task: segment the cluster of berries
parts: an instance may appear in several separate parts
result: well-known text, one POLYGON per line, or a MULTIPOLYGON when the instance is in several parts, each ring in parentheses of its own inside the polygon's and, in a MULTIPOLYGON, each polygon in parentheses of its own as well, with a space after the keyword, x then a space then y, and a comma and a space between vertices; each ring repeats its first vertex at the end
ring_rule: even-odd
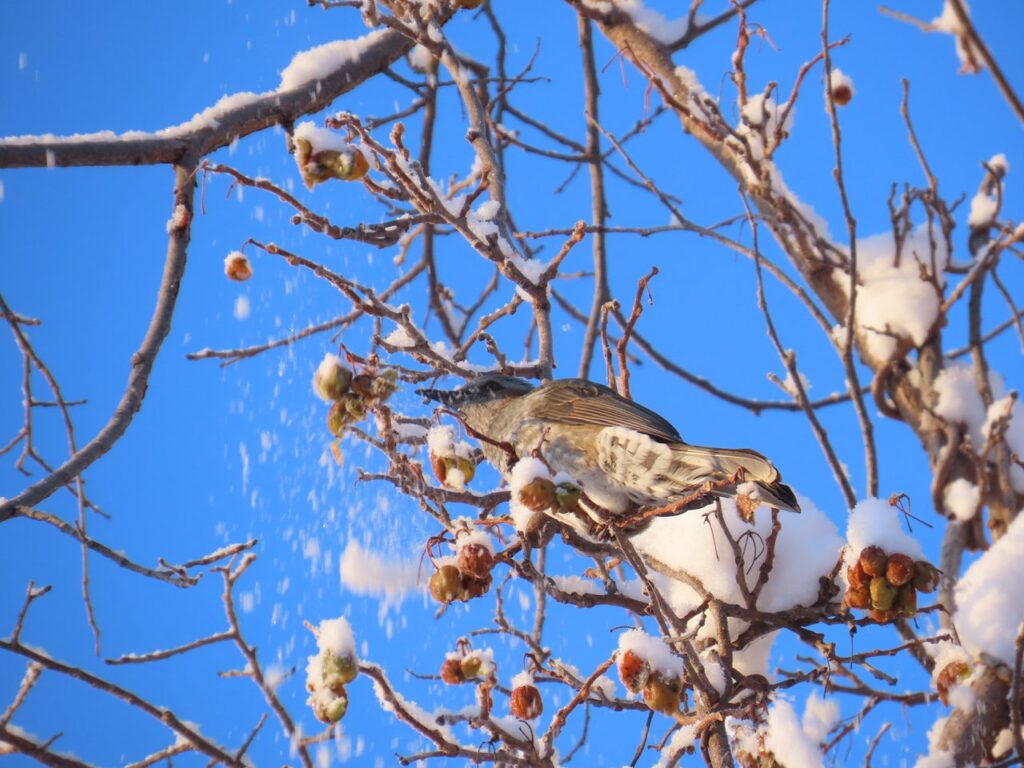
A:
POLYGON ((310 693, 309 702, 316 717, 321 721, 328 724, 336 723, 343 718, 347 711, 348 697, 345 686, 357 676, 356 659, 350 655, 339 656, 328 650, 320 653, 320 679, 307 678, 307 689, 310 693))
MULTIPOLYGON (((478 694, 484 716, 488 715, 491 709, 491 689, 497 685, 496 675, 497 669, 491 649, 473 651, 465 640, 459 640, 459 650, 448 654, 441 666, 440 677, 443 682, 449 685, 456 685, 469 682, 479 682, 478 694)), ((524 672, 513 677, 509 706, 511 714, 519 719, 530 720, 539 717, 543 710, 543 703, 538 688, 534 685, 532 673, 524 672)))
POLYGON ((671 716, 679 710, 683 689, 683 682, 679 677, 666 675, 652 668, 647 660, 631 650, 620 653, 617 663, 618 673, 623 684, 632 694, 643 694, 644 703, 652 710, 671 716))
POLYGON ((562 482, 556 483, 547 477, 537 477, 521 487, 518 492, 518 499, 521 504, 534 512, 542 512, 550 510, 556 510, 560 512, 578 512, 581 490, 578 486, 570 482, 562 482))
POLYGON ((453 562, 446 562, 440 565, 430 578, 429 587, 432 596, 440 603, 446 605, 456 601, 466 602, 484 594, 489 590, 493 580, 491 573, 495 564, 493 549, 489 537, 484 533, 465 530, 456 533, 456 555, 453 562))
POLYGON ((387 369, 375 375, 367 372, 356 374, 344 366, 336 355, 328 354, 319 365, 313 379, 313 389, 320 398, 332 404, 327 416, 327 426, 331 433, 340 438, 349 426, 364 419, 368 411, 388 398, 396 390, 397 372, 393 369, 387 369))
POLYGON ((294 141, 295 147, 294 157, 300 173, 307 188, 312 190, 314 186, 330 179, 337 179, 345 181, 353 181, 363 178, 369 170, 369 163, 362 150, 353 145, 348 145, 343 149, 323 149, 315 151, 310 141, 304 138, 296 137, 294 141))
POLYGON ((917 613, 917 592, 932 593, 938 587, 940 572, 925 560, 915 561, 907 555, 898 553, 887 555, 881 547, 873 545, 862 549, 855 565, 847 569, 848 590, 844 599, 845 605, 850 608, 868 610, 870 618, 881 623, 887 623, 900 616, 910 618, 917 613))

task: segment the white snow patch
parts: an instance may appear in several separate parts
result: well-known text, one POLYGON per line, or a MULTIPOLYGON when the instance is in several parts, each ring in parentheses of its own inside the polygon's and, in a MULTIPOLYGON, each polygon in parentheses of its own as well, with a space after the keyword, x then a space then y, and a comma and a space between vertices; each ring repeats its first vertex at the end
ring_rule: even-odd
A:
POLYGON ((242 294, 235 298, 233 310, 233 316, 238 320, 246 320, 250 315, 251 306, 249 296, 242 294))
POLYGON ((957 610, 955 623, 963 646, 974 655, 985 652, 1012 667, 1014 662, 1015 640, 1018 628, 1024 620, 1024 591, 1020 587, 1021 563, 1024 559, 1024 514, 1018 514, 1005 533, 992 547, 973 563, 956 585, 955 594, 957 610))
POLYGON ((343 551, 339 563, 340 580, 343 587, 354 594, 382 597, 388 605, 399 605, 410 592, 422 592, 425 588, 419 581, 417 562, 388 557, 365 549, 356 541, 350 540, 343 551))
POLYGON ((950 483, 944 490, 944 499, 946 510, 962 521, 971 520, 975 515, 980 499, 980 491, 976 485, 965 479, 960 478, 950 483))
POLYGON ((683 674, 683 663, 681 658, 673 654, 666 643, 659 637, 652 636, 640 629, 632 629, 622 633, 619 637, 618 649, 621 654, 631 651, 637 656, 646 661, 652 670, 659 672, 668 677, 676 677, 683 674))
POLYGON ((801 728, 795 712, 791 704, 781 699, 775 701, 768 713, 765 747, 774 754, 777 761, 788 768, 822 768, 823 758, 820 748, 801 728))
POLYGON ((310 121, 304 121, 297 126, 293 135, 295 139, 304 139, 310 143, 312 154, 325 150, 331 150, 341 152, 351 150, 351 145, 339 133, 317 125, 310 121))
POLYGON ((388 33, 382 29, 373 31, 355 40, 339 40, 321 45, 295 55, 289 65, 282 71, 279 91, 286 91, 298 88, 327 77, 342 66, 359 61, 366 50, 375 45, 388 33))

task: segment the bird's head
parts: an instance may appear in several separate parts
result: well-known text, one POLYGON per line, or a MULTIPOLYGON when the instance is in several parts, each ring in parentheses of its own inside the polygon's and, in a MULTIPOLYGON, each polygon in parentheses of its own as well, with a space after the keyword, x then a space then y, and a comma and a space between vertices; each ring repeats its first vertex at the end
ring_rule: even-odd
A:
POLYGON ((426 389, 417 389, 417 393, 448 406, 462 410, 469 406, 495 404, 506 399, 524 395, 534 390, 534 385, 526 380, 514 377, 496 374, 488 374, 479 377, 454 390, 426 389))

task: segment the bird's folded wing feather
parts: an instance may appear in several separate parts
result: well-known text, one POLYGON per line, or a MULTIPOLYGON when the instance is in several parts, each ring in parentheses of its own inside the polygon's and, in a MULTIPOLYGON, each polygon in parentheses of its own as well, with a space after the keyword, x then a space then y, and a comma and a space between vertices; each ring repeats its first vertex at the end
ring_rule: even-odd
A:
POLYGON ((536 401, 531 403, 530 413, 532 417, 558 423, 603 427, 620 426, 669 442, 682 442, 677 430, 662 417, 650 410, 620 396, 607 387, 579 379, 566 379, 554 382, 527 396, 536 401))

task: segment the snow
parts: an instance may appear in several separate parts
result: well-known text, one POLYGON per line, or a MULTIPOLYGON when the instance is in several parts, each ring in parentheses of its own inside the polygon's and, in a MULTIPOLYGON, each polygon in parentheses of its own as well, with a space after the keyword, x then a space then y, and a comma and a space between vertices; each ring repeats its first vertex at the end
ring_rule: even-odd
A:
POLYGON ((511 497, 509 505, 509 511, 517 531, 524 533, 530 532, 536 528, 543 513, 531 510, 519 501, 519 491, 537 478, 551 479, 551 475, 546 465, 537 458, 529 457, 523 457, 514 466, 509 479, 511 497))
MULTIPOLYGON (((665 45, 669 45, 683 36, 688 28, 688 21, 686 16, 670 20, 657 11, 646 7, 642 0, 616 0, 614 8, 628 15, 636 27, 647 34, 656 41, 665 45)), ((612 5, 605 0, 584 0, 584 5, 605 13, 610 12, 612 5)))
POLYGON ((602 586, 595 582, 575 575, 566 575, 564 576, 556 575, 548 577, 556 588, 566 593, 575 594, 590 594, 595 595, 606 593, 602 586))
POLYGON ((411 348, 417 346, 418 342, 412 337, 404 326, 398 326, 381 340, 386 344, 397 349, 411 348))
POLYGON ((819 697, 816 693, 812 693, 806 701, 802 724, 803 733, 815 743, 821 744, 826 742, 830 730, 840 719, 840 708, 837 700, 833 698, 825 699, 819 697))
POLYGON ((75 144, 100 142, 137 141, 159 138, 169 139, 182 138, 199 130, 217 128, 225 114, 234 110, 242 108, 274 94, 274 92, 258 94, 250 92, 242 92, 223 96, 213 105, 198 113, 189 120, 178 125, 152 132, 133 130, 117 133, 109 130, 61 136, 52 134, 39 134, 2 137, 0 145, 75 144))
MULTIPOLYGON (((453 743, 457 742, 450 728, 446 725, 438 724, 436 715, 426 711, 413 702, 408 700, 397 691, 392 688, 390 693, 409 718, 416 721, 425 730, 440 733, 446 741, 453 743)), ((378 681, 373 679, 373 688, 381 709, 388 712, 394 712, 395 707, 389 700, 385 690, 378 681)))
MULTIPOLYGON (((839 558, 843 544, 833 523, 809 499, 799 497, 802 513, 784 513, 780 514, 781 530, 777 540, 773 569, 756 602, 759 609, 772 612, 812 604, 817 599, 820 577, 829 575, 839 558)), ((716 519, 694 510, 681 515, 655 520, 646 530, 634 536, 633 541, 640 552, 696 579, 707 591, 730 604, 743 605, 744 599, 738 585, 735 561, 716 519)), ((721 504, 726 525, 745 551, 744 575, 749 588, 756 584, 765 550, 750 545, 758 537, 765 542, 771 533, 771 516, 762 505, 749 523, 740 516, 733 499, 722 499, 721 504)), ((697 590, 682 581, 655 574, 655 580, 677 614, 684 614, 699 605, 703 598, 697 590)), ((734 666, 743 674, 767 674, 773 634, 769 634, 734 656, 734 666)), ((715 637, 718 624, 709 617, 699 631, 698 638, 715 637)), ((728 624, 735 638, 747 625, 735 619, 728 624)))
POLYGON ((632 629, 622 633, 619 637, 618 649, 621 655, 629 651, 646 661, 653 671, 657 671, 668 677, 679 676, 683 674, 683 663, 681 658, 673 654, 668 645, 660 638, 648 634, 641 629, 632 629))
POLYGON ((510 685, 512 689, 524 686, 534 686, 534 679, 532 673, 525 671, 521 671, 512 678, 510 685))
POLYGON ((1013 732, 1011 728, 1005 728, 999 732, 992 748, 992 756, 997 759, 1000 759, 1007 755, 1013 747, 1013 732))
POLYGON ((474 213, 477 218, 483 221, 490 221, 494 219, 500 211, 501 207, 499 202, 495 200, 488 200, 480 205, 474 213))
POLYGON ((422 72, 426 72, 429 68, 430 64, 434 57, 425 46, 418 44, 411 49, 408 55, 410 66, 416 70, 422 72))
POLYGON ((847 567, 855 566, 863 549, 872 545, 880 547, 887 555, 899 553, 904 554, 915 560, 923 559, 923 553, 919 541, 904 531, 900 513, 884 499, 868 498, 858 502, 849 516, 847 532, 848 545, 844 553, 844 562, 847 567))
MULTIPOLYGON (((937 31, 949 33, 955 37, 956 52, 964 72, 975 72, 981 64, 981 60, 976 51, 969 48, 970 44, 966 35, 966 31, 960 22, 950 0, 945 0, 942 14, 932 20, 932 28, 937 31)), ((969 14, 969 7, 966 0, 962 0, 965 13, 969 14)))
POLYGON ((973 228, 989 224, 994 221, 998 208, 998 202, 994 194, 990 195, 983 188, 972 198, 970 208, 968 219, 968 225, 973 228))
POLYGON ((956 764, 952 754, 939 748, 940 737, 948 718, 942 717, 935 720, 928 733, 929 749, 929 755, 919 757, 913 768, 955 768, 956 764))
POLYGON ((234 303, 233 312, 233 316, 238 320, 246 320, 250 315, 251 307, 250 298, 243 294, 237 297, 234 303))
POLYGON ((548 265, 544 262, 538 259, 524 259, 519 255, 514 253, 506 256, 509 260, 524 277, 535 285, 539 283, 540 278, 546 269, 548 265))
MULTIPOLYGON (((934 388, 938 398, 934 408, 938 415, 949 422, 962 425, 976 452, 984 449, 994 423, 1009 416, 1010 420, 1006 426, 1005 439, 1011 452, 1024 456, 1024 408, 1018 400, 1008 398, 1003 378, 997 372, 989 372, 989 386, 995 402, 986 410, 981 396, 978 392, 973 367, 960 363, 949 363, 935 378, 934 388)), ((1015 490, 1024 492, 1024 469, 1015 464, 1010 467, 1011 482, 1015 490)))
POLYGON ((407 561, 396 558, 389 558, 364 548, 356 541, 350 539, 340 558, 339 569, 341 585, 350 592, 359 595, 367 595, 383 597, 388 605, 398 605, 410 592, 422 592, 425 587, 419 583, 418 565, 416 561, 407 561))
POLYGON ((324 357, 318 366, 313 378, 313 390, 320 398, 326 402, 333 402, 333 398, 327 397, 320 387, 317 386, 317 382, 323 381, 332 377, 336 369, 342 367, 342 362, 338 355, 331 353, 326 353, 324 357))
POLYGON ((455 547, 457 553, 469 545, 476 545, 484 547, 493 557, 495 549, 492 537, 483 530, 476 529, 461 532, 456 536, 455 547))
POLYGON ((321 621, 317 629, 317 646, 321 653, 328 651, 340 657, 348 656, 355 657, 356 653, 354 636, 349 622, 343 617, 333 619, 326 619, 321 621))
POLYGON ((675 732, 667 745, 661 750, 659 759, 651 768, 666 768, 674 763, 671 758, 694 745, 698 734, 698 727, 694 724, 682 726, 675 732))
POLYGON ((310 121, 304 121, 297 126, 293 135, 295 139, 303 139, 309 142, 312 154, 325 150, 332 150, 340 152, 348 151, 353 147, 339 133, 319 126, 310 121))
POLYGON ((955 622, 962 645, 974 655, 985 652, 1012 667, 1014 663, 1014 645, 1018 627, 1024 622, 1024 591, 1020 587, 1020 565, 1024 557, 1024 515, 1018 514, 1005 533, 992 547, 973 563, 956 585, 955 598, 957 609, 955 622))
POLYGON ((853 79, 839 68, 833 68, 830 73, 829 88, 834 94, 837 89, 849 88, 851 98, 855 93, 853 79))
POLYGON ((166 230, 169 235, 178 230, 185 228, 189 221, 189 215, 188 210, 182 203, 175 206, 170 218, 166 223, 166 230))
POLYGON ((958 519, 962 521, 971 520, 975 515, 980 499, 980 493, 978 487, 966 479, 960 478, 948 484, 944 490, 944 499, 946 511, 950 512, 958 519))
MULTIPOLYGON (((896 351, 896 337, 911 340, 916 347, 925 342, 938 316, 941 299, 933 284, 922 279, 919 261, 932 271, 932 252, 927 224, 921 224, 904 240, 899 266, 894 266, 895 242, 891 232, 884 232, 857 240, 858 266, 858 282, 856 320, 871 356, 885 361, 896 351)), ((949 261, 940 236, 936 233, 935 270, 940 274, 949 261)), ((844 292, 849 293, 849 277, 836 270, 835 278, 844 292)))
POLYGON ((973 689, 967 682, 958 682, 949 689, 948 698, 950 705, 954 708, 969 714, 974 712, 977 699, 973 689))
MULTIPOLYGON (((775 101, 764 93, 760 93, 749 97, 741 112, 744 121, 738 131, 741 135, 747 136, 756 159, 760 159, 763 155, 764 146, 760 135, 762 131, 770 141, 779 127, 779 108, 775 101)), ((783 133, 789 133, 792 129, 796 109, 790 109, 782 126, 783 133)))
POLYGON ((290 63, 281 73, 279 91, 287 91, 299 88, 325 78, 334 71, 347 64, 359 61, 366 50, 375 45, 387 34, 384 29, 374 31, 354 40, 337 40, 296 54, 290 63))
MULTIPOLYGON (((946 32, 952 34, 960 34, 965 31, 962 27, 951 2, 948 0, 944 3, 942 14, 931 21, 935 30, 946 32)), ((966 10, 968 8, 967 3, 963 2, 966 10)))
POLYGON ((472 454, 472 446, 464 441, 457 441, 454 427, 450 425, 435 425, 428 430, 426 437, 429 453, 434 456, 441 457, 456 457, 469 458, 472 454))
POLYGON ((823 756, 816 742, 801 728, 795 712, 791 704, 778 698, 774 703, 768 713, 765 746, 775 756, 776 761, 787 768, 822 768, 823 756))
MULTIPOLYGON (((761 610, 776 611, 813 603, 818 594, 818 579, 832 571, 843 544, 833 523, 808 499, 800 497, 801 513, 780 513, 781 530, 776 543, 776 553, 772 573, 760 596, 758 606, 761 610)), ((717 521, 712 517, 707 523, 702 512, 694 510, 681 515, 656 520, 644 531, 634 537, 634 543, 643 554, 651 555, 667 565, 696 577, 710 593, 732 604, 744 604, 736 579, 736 568, 731 551, 723 551, 723 535, 717 521)), ((771 517, 764 506, 759 509, 750 524, 739 517, 734 500, 725 499, 721 501, 725 522, 735 539, 749 531, 767 541, 771 530, 771 517)), ((670 598, 677 610, 684 612, 700 603, 701 599, 692 589, 678 582, 673 582, 670 598)), ((764 554, 756 559, 748 548, 746 565, 748 582, 752 587, 764 554)))

